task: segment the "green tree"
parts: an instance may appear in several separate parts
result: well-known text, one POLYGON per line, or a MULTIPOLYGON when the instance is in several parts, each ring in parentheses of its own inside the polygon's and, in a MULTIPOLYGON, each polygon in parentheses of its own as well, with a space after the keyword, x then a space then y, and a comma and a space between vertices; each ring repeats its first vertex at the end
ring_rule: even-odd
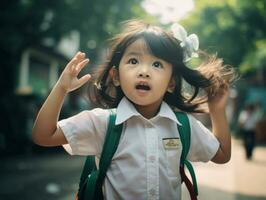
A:
POLYGON ((198 33, 200 38, 201 47, 208 48, 209 51, 217 51, 219 56, 224 58, 226 62, 235 66, 240 67, 243 72, 256 69, 263 66, 265 67, 265 50, 261 47, 265 45, 266 29, 266 14, 265 12, 266 0, 255 0, 251 1, 247 0, 215 0, 211 1, 205 0, 198 0, 194 2, 196 10, 187 18, 183 20, 183 23, 187 25, 192 31, 198 33))
POLYGON ((107 0, 92 0, 88 1, 82 0, 69 0, 53 1, 31 0, 4 0, 0 9, 0 23, 1 27, 0 38, 1 77, 0 78, 0 83, 2 87, 2 93, 13 93, 17 70, 21 52, 26 48, 32 46, 37 46, 42 45, 45 39, 49 39, 50 48, 55 48, 58 43, 63 36, 67 36, 71 31, 75 30, 80 33, 80 49, 88 53, 88 41, 93 41, 96 45, 90 52, 94 55, 108 37, 117 31, 118 23, 124 20, 141 15, 145 16, 145 12, 140 6, 140 0, 115 0, 111 1, 107 0))

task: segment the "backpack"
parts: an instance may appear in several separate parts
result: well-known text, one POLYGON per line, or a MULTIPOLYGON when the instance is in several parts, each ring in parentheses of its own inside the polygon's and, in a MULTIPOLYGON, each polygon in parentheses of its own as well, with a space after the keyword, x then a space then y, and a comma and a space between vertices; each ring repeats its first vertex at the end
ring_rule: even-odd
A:
MULTIPOLYGON (((99 169, 97 169, 95 161, 95 156, 87 156, 80 179, 79 188, 78 192, 76 195, 75 200, 103 200, 103 196, 102 187, 106 174, 108 168, 111 162, 113 156, 118 146, 120 138, 122 132, 123 124, 115 126, 116 114, 116 109, 109 109, 110 114, 108 126, 104 144, 99 163, 99 169)), ((182 124, 182 126, 177 126, 180 136, 181 142, 183 147, 181 156, 180 167, 180 172, 182 180, 185 184, 189 192, 190 196, 192 200, 197 200, 198 192, 196 177, 193 168, 191 164, 186 158, 189 151, 190 145, 190 126, 188 118, 186 114, 182 112, 175 112, 176 117, 182 124), (190 174, 192 179, 192 184, 188 177, 186 176, 184 168, 186 166, 190 174)))

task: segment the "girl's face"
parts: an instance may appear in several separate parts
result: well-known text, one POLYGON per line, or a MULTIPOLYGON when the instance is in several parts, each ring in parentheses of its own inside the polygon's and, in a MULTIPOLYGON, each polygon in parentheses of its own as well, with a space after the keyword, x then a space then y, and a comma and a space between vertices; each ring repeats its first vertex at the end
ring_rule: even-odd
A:
POLYGON ((121 85, 122 90, 129 100, 130 100, 134 103, 137 110, 144 116, 148 118, 152 117, 156 114, 165 94, 167 90, 169 91, 173 91, 175 86, 175 82, 172 76, 172 65, 169 63, 152 55, 149 51, 143 39, 138 39, 129 46, 127 48, 120 62, 118 70, 114 70, 114 77, 113 79, 116 86, 121 85))

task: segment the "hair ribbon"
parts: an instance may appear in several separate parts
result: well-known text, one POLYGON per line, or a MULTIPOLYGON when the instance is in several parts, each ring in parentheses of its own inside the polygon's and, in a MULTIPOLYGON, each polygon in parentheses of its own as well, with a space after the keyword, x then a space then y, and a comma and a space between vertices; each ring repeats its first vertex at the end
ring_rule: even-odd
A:
POLYGON ((198 55, 197 51, 199 47, 199 40, 197 35, 195 34, 190 34, 189 37, 184 27, 179 24, 175 23, 171 26, 171 30, 172 32, 174 37, 181 42, 180 44, 183 49, 184 53, 184 62, 190 61, 189 60, 193 57, 198 57, 198 55))

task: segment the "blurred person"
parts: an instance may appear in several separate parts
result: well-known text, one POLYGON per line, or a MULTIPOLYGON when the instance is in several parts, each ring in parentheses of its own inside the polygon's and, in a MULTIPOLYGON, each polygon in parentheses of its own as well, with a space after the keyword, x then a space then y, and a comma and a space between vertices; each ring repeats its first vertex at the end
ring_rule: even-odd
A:
POLYGON ((238 125, 240 130, 240 134, 241 134, 243 138, 243 142, 247 159, 252 159, 253 150, 255 145, 256 139, 256 126, 261 119, 263 114, 261 109, 258 103, 250 103, 246 105, 244 109, 240 112, 238 120, 238 125))
POLYGON ((225 110, 229 94, 229 86, 234 78, 234 71, 225 67, 220 59, 211 57, 196 69, 190 69, 186 64, 191 57, 197 56, 198 40, 196 34, 187 36, 184 28, 177 24, 173 25, 171 31, 165 31, 159 27, 150 25, 138 20, 124 22, 123 31, 114 37, 109 57, 104 65, 93 75, 88 74, 78 78, 79 73, 89 61, 84 53, 78 52, 66 66, 55 86, 40 110, 33 128, 33 138, 36 143, 43 146, 56 146, 63 145, 71 155, 96 155, 99 159, 107 129, 109 114, 108 109, 115 108, 117 113, 116 124, 124 124, 121 138, 118 148, 113 157, 104 182, 104 199, 181 199, 180 159, 182 148, 177 127, 182 125, 176 118, 174 111, 184 112, 188 117, 191 130, 191 142, 187 160, 205 162, 210 161, 223 164, 229 161, 231 156, 231 137, 225 110), (65 98, 68 93, 80 87, 89 81, 89 96, 92 103, 100 105, 101 108, 86 110, 74 116, 58 122, 58 117, 65 98), (200 113, 209 112, 211 118, 213 134, 202 123, 193 117, 191 113, 200 113), (183 79, 194 88, 194 92, 189 95, 183 91, 183 79), (169 140, 173 148, 168 148, 164 144, 163 140, 169 140), (202 106, 207 104, 208 108, 204 110, 202 106), (201 90, 206 93, 199 95, 201 90), (148 158, 153 158, 151 162, 148 158))

